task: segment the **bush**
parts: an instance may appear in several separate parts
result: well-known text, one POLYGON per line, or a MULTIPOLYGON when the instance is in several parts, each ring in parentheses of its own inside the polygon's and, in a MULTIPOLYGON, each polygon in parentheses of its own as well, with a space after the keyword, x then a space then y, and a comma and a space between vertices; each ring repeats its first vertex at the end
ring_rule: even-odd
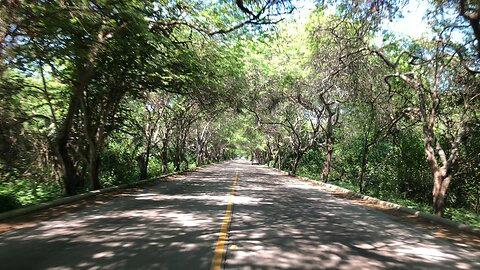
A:
POLYGON ((316 149, 310 149, 304 154, 300 160, 297 170, 297 174, 303 176, 308 177, 312 179, 318 180, 322 169, 323 164, 324 154, 320 150, 316 149))
POLYGON ((131 183, 139 180, 139 170, 138 165, 134 157, 129 153, 125 151, 121 151, 124 149, 107 148, 102 155, 102 162, 100 178, 101 185, 104 187, 123 184, 127 183, 131 183))
POLYGON ((21 205, 17 199, 13 194, 0 194, 0 212, 2 212, 12 210, 21 207, 21 205))

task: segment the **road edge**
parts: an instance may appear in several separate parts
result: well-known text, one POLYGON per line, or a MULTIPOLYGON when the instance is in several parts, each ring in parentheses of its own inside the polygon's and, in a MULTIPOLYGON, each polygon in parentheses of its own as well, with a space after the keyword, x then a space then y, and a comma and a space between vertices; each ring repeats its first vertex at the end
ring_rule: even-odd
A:
POLYGON ((30 213, 66 204, 82 200, 88 198, 96 196, 100 194, 104 194, 120 190, 138 186, 146 184, 165 179, 171 176, 187 173, 193 172, 200 168, 203 168, 217 163, 212 163, 205 165, 199 166, 194 169, 185 171, 178 172, 174 172, 142 180, 135 182, 113 186, 105 188, 98 190, 90 191, 83 193, 71 196, 61 198, 50 201, 45 202, 30 206, 20 208, 0 213, 0 221, 21 216, 30 213))
MULTIPOLYGON (((438 223, 449 226, 464 232, 480 237, 480 228, 473 227, 465 224, 441 217, 428 213, 423 212, 418 210, 406 207, 398 204, 382 200, 369 196, 358 193, 342 187, 331 184, 325 183, 305 177, 300 176, 296 176, 290 175, 291 176, 316 185, 325 187, 326 189, 339 192, 380 205, 392 208, 408 214, 410 214, 418 218, 422 218, 427 220, 433 223, 438 223)), ((286 175, 289 175, 288 172, 274 168, 263 165, 262 166, 274 171, 280 172, 286 175)))

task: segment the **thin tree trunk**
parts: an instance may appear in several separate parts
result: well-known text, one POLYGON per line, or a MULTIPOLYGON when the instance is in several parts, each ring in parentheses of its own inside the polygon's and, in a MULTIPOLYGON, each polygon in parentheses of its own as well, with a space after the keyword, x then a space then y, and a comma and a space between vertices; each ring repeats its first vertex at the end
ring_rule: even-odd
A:
POLYGON ((99 178, 100 165, 101 161, 96 148, 94 147, 90 147, 89 154, 89 190, 97 190, 101 188, 99 178))
POLYGON ((275 168, 277 168, 278 164, 279 156, 278 152, 275 156, 274 154, 273 160, 274 162, 272 167, 275 168))
POLYGON ((183 156, 184 167, 184 171, 188 171, 189 169, 189 163, 187 158, 185 154, 183 156))
POLYGON ((175 150, 174 159, 174 165, 175 171, 179 171, 181 170, 180 166, 181 164, 180 155, 178 147, 178 145, 175 150))
POLYGON ((272 155, 270 146, 267 143, 267 147, 265 160, 265 164, 269 165, 270 162, 272 158, 272 155))
POLYGON ((475 208, 474 208, 477 213, 480 211, 480 182, 479 178, 476 178, 476 192, 477 196, 476 199, 475 208))
POLYGON ((296 175, 297 167, 298 169, 299 162, 303 154, 304 153, 296 153, 294 158, 291 163, 290 174, 292 175, 296 175))
POLYGON ((145 161, 144 168, 143 172, 144 170, 144 178, 142 179, 146 179, 148 176, 148 168, 149 162, 151 151, 151 146, 149 143, 146 150, 145 161))
POLYGON ((365 194, 366 194, 367 190, 367 184, 369 184, 365 181, 365 177, 366 169, 367 159, 369 148, 368 144, 366 141, 362 152, 360 168, 359 179, 359 183, 360 193, 365 194))
POLYGON ((154 134, 154 128, 150 128, 150 130, 147 142, 146 151, 143 161, 140 165, 140 180, 147 179, 148 175, 148 168, 151 151, 152 142, 154 134))
POLYGON ((203 161, 203 153, 204 147, 202 142, 200 140, 198 143, 197 141, 196 158, 196 165, 197 167, 201 165, 202 165, 203 161))
POLYGON ((146 152, 144 156, 145 157, 139 157, 141 158, 140 167, 140 180, 142 180, 147 179, 148 175, 148 167, 151 149, 151 146, 149 141, 147 144, 146 152))
POLYGON ((164 174, 168 172, 168 165, 167 167, 168 159, 168 155, 167 140, 165 139, 164 138, 161 152, 162 168, 162 174, 164 174))
POLYGON ((278 169, 281 170, 282 168, 282 163, 280 162, 282 162, 281 158, 281 154, 279 152, 278 157, 278 169))
POLYGON ((197 151, 196 156, 196 160, 195 162, 197 167, 201 165, 201 155, 200 151, 197 151))
POLYGON ((328 181, 328 177, 331 169, 332 159, 333 149, 331 146, 327 146, 327 150, 324 162, 323 164, 321 176, 320 180, 325 183, 328 181))
POLYGON ((55 127, 57 126, 57 119, 55 114, 55 110, 51 101, 51 98, 49 93, 48 92, 46 80, 44 73, 44 67, 43 63, 40 63, 40 73, 42 81, 42 84, 43 88, 42 88, 44 96, 47 102, 50 112, 52 119, 52 121, 55 127))

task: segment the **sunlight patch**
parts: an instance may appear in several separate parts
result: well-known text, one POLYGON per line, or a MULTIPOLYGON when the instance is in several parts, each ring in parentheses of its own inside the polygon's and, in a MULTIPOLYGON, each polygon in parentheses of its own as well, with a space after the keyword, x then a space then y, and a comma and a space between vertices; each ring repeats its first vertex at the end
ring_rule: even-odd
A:
POLYGON ((251 197, 245 196, 234 196, 233 199, 233 203, 236 204, 251 205, 255 205, 259 204, 262 200, 263 199, 251 197))
POLYGON ((163 216, 171 219, 176 223, 186 227, 192 227, 209 224, 211 222, 210 220, 200 219, 192 214, 188 213, 172 212, 167 213, 163 214, 163 216))
POLYGON ((407 248, 403 248, 395 249, 395 252, 406 254, 416 255, 423 258, 427 259, 434 258, 437 260, 441 260, 458 259, 458 257, 454 255, 445 253, 435 248, 431 247, 409 247, 407 248))
POLYGON ((286 187, 290 188, 305 189, 315 189, 315 187, 305 184, 293 183, 289 183, 291 184, 286 184, 286 187))
POLYGON ((92 256, 93 259, 106 258, 110 258, 114 256, 114 252, 112 251, 107 251, 103 252, 97 253, 92 256))

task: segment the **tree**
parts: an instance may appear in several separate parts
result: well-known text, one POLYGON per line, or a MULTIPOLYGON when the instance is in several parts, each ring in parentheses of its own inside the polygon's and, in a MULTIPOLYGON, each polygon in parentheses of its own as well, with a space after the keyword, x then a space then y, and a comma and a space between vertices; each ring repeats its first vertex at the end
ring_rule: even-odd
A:
POLYGON ((447 23, 444 18, 437 13, 430 13, 433 24, 432 30, 437 34, 436 42, 414 42, 410 45, 404 46, 402 51, 390 46, 389 54, 371 45, 370 35, 378 30, 379 23, 385 15, 394 16, 399 4, 387 2, 377 3, 373 1, 370 6, 361 1, 357 4, 349 5, 342 2, 340 22, 336 24, 334 29, 342 29, 343 24, 355 34, 350 38, 338 31, 335 36, 346 43, 353 42, 351 48, 357 48, 346 55, 358 57, 370 57, 368 52, 377 56, 390 68, 391 72, 385 75, 385 81, 391 90, 393 84, 401 82, 412 89, 415 93, 415 97, 410 108, 405 108, 406 112, 416 115, 422 126, 424 146, 427 161, 434 179, 432 195, 433 199, 434 213, 438 215, 442 214, 446 192, 453 176, 452 166, 456 163, 458 156, 458 147, 466 131, 466 124, 472 116, 472 107, 476 99, 474 87, 465 81, 472 82, 476 72, 468 64, 465 60, 470 42, 462 43, 455 41, 452 37, 452 33, 458 30, 457 26, 447 23), (366 18, 374 18, 371 22, 366 18))

